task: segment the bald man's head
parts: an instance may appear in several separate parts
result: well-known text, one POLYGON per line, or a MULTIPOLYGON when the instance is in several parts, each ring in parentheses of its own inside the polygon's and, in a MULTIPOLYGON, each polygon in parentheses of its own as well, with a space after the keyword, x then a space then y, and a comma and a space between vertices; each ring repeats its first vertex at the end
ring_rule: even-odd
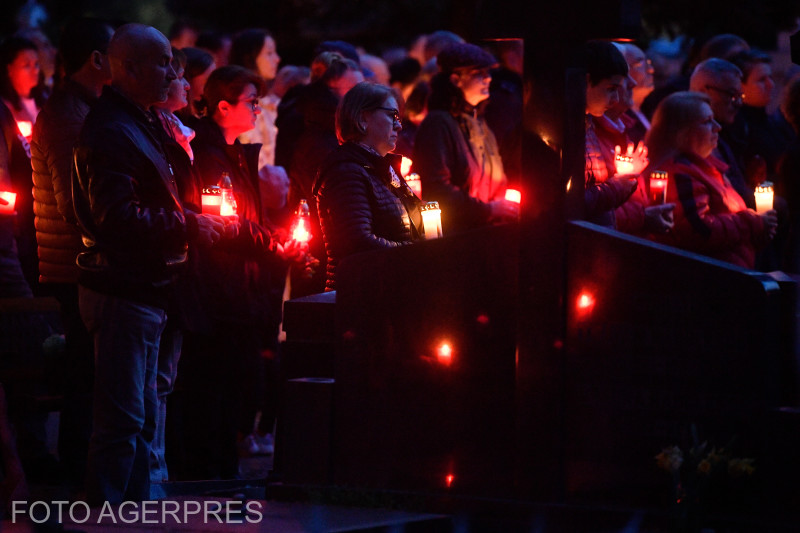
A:
POLYGON ((111 68, 112 85, 123 94, 144 109, 166 100, 169 84, 177 76, 171 66, 172 57, 170 44, 166 37, 153 27, 140 24, 128 24, 117 29, 109 44, 108 55, 111 68))

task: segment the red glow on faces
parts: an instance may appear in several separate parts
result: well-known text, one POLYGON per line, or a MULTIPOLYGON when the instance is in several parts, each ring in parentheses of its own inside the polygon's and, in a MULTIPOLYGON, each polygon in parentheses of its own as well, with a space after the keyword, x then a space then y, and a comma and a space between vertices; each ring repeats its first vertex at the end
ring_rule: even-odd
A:
POLYGON ((576 303, 577 309, 582 312, 587 313, 591 311, 595 305, 595 301, 594 297, 591 293, 584 291, 579 296, 576 303))
POLYGON ((445 480, 447 488, 449 488, 452 486, 454 479, 454 475, 452 474, 448 474, 447 476, 446 474, 445 480))
POLYGON ((452 360, 453 350, 451 345, 447 342, 443 342, 437 347, 436 352, 437 359, 442 365, 447 365, 451 364, 452 360))

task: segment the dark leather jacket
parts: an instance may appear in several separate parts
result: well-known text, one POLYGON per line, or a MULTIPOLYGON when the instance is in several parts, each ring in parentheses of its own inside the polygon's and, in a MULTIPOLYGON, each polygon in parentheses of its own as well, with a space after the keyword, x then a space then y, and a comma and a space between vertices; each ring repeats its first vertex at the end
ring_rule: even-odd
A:
POLYGON ((76 257, 83 249, 80 231, 76 224, 71 189, 71 171, 73 164, 73 148, 92 102, 96 100, 96 96, 76 82, 67 81, 63 88, 53 94, 41 111, 34 126, 31 144, 31 162, 33 170, 33 191, 36 237, 38 247, 40 282, 77 283, 79 271, 76 262, 76 257))
POLYGON ((336 149, 322 164, 314 189, 328 258, 326 290, 335 290, 336 267, 341 259, 350 255, 375 249, 390 248, 409 244, 419 237, 418 229, 420 225, 419 201, 402 178, 399 171, 400 156, 389 154, 383 158, 354 143, 348 142, 336 149), (391 185, 390 164, 394 169, 400 181, 397 187, 391 185))
POLYGON ((198 225, 193 213, 184 213, 170 164, 163 149, 164 131, 157 119, 134 104, 111 87, 106 87, 96 104, 88 114, 75 149, 75 167, 73 177, 73 198, 75 211, 88 251, 79 255, 80 283, 94 290, 160 306, 166 305, 166 287, 171 284, 175 275, 186 262, 188 242, 198 236, 198 225))

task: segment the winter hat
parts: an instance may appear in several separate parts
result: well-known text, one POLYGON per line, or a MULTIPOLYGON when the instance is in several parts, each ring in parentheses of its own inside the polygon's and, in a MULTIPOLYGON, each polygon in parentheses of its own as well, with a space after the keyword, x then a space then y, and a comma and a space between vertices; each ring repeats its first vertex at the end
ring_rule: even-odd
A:
POLYGON ((453 43, 449 45, 437 55, 437 63, 441 71, 447 74, 451 73, 455 70, 469 68, 478 69, 491 67, 496 65, 497 61, 493 56, 476 45, 465 43, 453 43))

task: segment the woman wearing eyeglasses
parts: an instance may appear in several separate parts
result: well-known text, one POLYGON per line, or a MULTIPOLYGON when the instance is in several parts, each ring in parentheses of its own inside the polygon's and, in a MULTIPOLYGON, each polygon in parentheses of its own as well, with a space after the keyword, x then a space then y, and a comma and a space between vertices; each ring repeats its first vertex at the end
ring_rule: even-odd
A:
POLYGON ((431 93, 428 103, 429 113, 420 126, 414 145, 414 171, 419 174, 422 182, 422 194, 426 201, 438 201, 442 210, 442 223, 444 235, 486 225, 492 220, 515 219, 519 214, 518 205, 504 199, 507 182, 495 137, 480 114, 481 104, 489 98, 490 69, 496 62, 492 56, 477 46, 464 43, 452 43, 437 56, 440 72, 431 79, 431 93))
POLYGON ((184 417, 187 477, 197 479, 232 478, 238 474, 237 433, 248 435, 252 430, 256 412, 260 407, 264 385, 262 352, 277 349, 278 326, 281 319, 281 299, 287 268, 286 258, 299 258, 302 254, 294 240, 282 244, 262 214, 257 161, 261 145, 240 143, 238 136, 253 128, 259 112, 258 98, 265 93, 264 81, 258 74, 239 66, 229 65, 212 71, 205 86, 203 99, 207 112, 199 121, 191 145, 195 158, 194 165, 205 188, 218 185, 224 172, 231 178, 236 204, 239 232, 236 237, 199 250, 191 279, 197 302, 187 315, 192 321, 185 336, 181 372, 187 399, 187 412, 184 417))
POLYGON ((346 93, 336 111, 336 131, 341 145, 323 161, 314 189, 328 259, 326 290, 336 290, 336 267, 344 257, 369 250, 395 247, 409 244, 418 238, 420 225, 419 201, 402 178, 400 171, 400 156, 388 153, 396 147, 398 132, 402 129, 398 103, 390 88, 362 81, 346 93))
POLYGON ((727 166, 711 154, 717 145, 720 126, 716 121, 707 95, 697 92, 676 92, 664 99, 656 109, 646 140, 650 156, 651 168, 669 172, 668 201, 676 204, 673 231, 659 238, 662 242, 747 268, 753 268, 757 249, 762 247, 774 237, 777 224, 776 212, 772 210, 760 215, 746 206, 744 201, 724 175, 727 166))

